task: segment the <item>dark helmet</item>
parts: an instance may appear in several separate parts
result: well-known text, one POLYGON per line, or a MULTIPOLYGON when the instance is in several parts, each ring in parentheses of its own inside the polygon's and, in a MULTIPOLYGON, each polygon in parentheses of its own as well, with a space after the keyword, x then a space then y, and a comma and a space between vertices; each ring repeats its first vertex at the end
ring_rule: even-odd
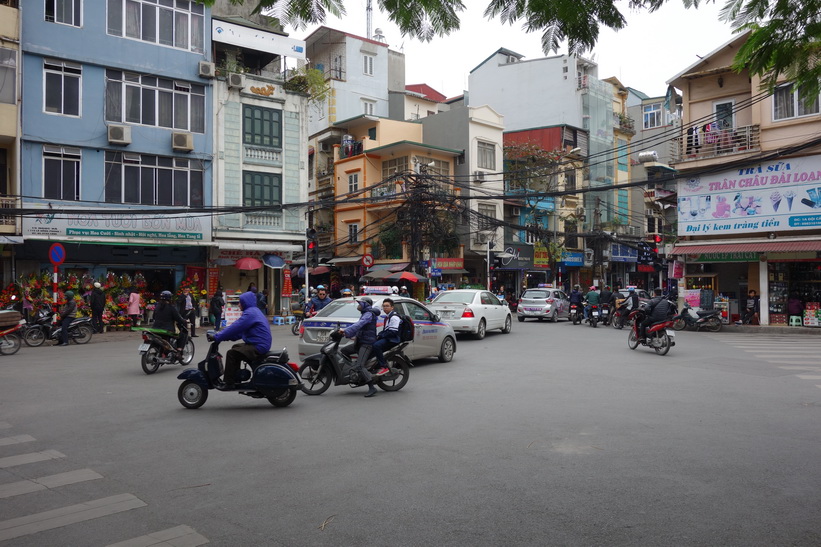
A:
POLYGON ((358 297, 357 301, 367 303, 368 306, 371 307, 373 306, 373 301, 370 297, 366 296, 363 296, 359 298, 358 297))
POLYGON ((73 299, 75 295, 74 296, 74 292, 69 290, 64 292, 66 299, 73 299))
POLYGON ((161 292, 160 297, 161 300, 171 300, 172 296, 171 292, 167 290, 161 292))

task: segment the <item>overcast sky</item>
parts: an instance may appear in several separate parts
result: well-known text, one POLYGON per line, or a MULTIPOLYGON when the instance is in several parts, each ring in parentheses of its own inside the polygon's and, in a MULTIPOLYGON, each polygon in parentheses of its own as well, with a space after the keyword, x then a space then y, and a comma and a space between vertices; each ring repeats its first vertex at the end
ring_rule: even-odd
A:
MULTIPOLYGON (((584 57, 593 58, 599 65, 599 79, 615 76, 625 85, 642 91, 650 96, 662 96, 666 91, 666 81, 720 46, 733 37, 730 26, 719 22, 718 15, 723 2, 704 4, 697 9, 684 10, 680 0, 670 0, 656 13, 626 12, 627 27, 618 33, 601 27, 598 46, 584 57)), ((406 60, 406 84, 425 83, 449 97, 460 95, 468 86, 468 73, 500 47, 510 49, 529 59, 545 57, 541 50, 539 33, 524 34, 519 25, 511 26, 485 20, 482 15, 488 1, 469 0, 461 18, 461 30, 443 38, 437 37, 429 43, 401 36, 398 30, 378 9, 374 0, 373 29, 381 29, 391 49, 404 52, 406 60)), ((325 25, 360 36, 366 35, 365 0, 346 0, 347 16, 342 20, 330 18, 325 25)), ((286 29, 293 38, 305 39, 317 26, 313 26, 305 30, 286 29)), ((625 0, 615 3, 622 9, 627 9, 625 0)))

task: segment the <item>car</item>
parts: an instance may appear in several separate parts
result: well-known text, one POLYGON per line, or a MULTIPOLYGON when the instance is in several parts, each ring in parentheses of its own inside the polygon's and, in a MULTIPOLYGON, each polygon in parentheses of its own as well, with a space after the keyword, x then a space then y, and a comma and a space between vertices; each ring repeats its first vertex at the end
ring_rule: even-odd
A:
MULTIPOLYGON (((635 289, 640 301, 648 301, 653 298, 648 292, 642 289, 635 289)), ((617 291, 615 295, 618 303, 619 299, 620 300, 626 299, 629 293, 627 289, 622 289, 617 291)))
POLYGON ((570 303, 567 295, 561 290, 553 288, 532 288, 527 290, 521 295, 516 309, 518 321, 523 322, 528 318, 537 318, 538 320, 549 319, 554 322, 561 318, 569 318, 570 303))
MULTIPOLYGON (((397 313, 409 316, 414 323, 414 339, 404 350, 405 355, 412 360, 435 357, 442 362, 448 362, 452 360, 457 348, 456 338, 453 328, 442 320, 425 305, 413 299, 395 296, 391 297, 395 304, 397 313)), ((304 361, 306 357, 318 353, 323 345, 328 341, 330 333, 338 328, 346 328, 356 322, 360 317, 355 298, 341 298, 333 301, 313 317, 304 320, 298 346, 300 360, 304 361)), ((381 309, 382 301, 389 295, 371 295, 375 308, 381 309)), ((385 316, 381 315, 377 323, 377 331, 381 330, 385 316)), ((343 346, 354 342, 345 338, 341 344, 343 346)))
POLYGON ((484 339, 487 330, 500 329, 504 334, 512 331, 512 315, 509 307, 489 291, 474 289, 458 289, 443 292, 430 304, 430 308, 444 321, 450 324, 455 332, 470 333, 477 339, 484 339))

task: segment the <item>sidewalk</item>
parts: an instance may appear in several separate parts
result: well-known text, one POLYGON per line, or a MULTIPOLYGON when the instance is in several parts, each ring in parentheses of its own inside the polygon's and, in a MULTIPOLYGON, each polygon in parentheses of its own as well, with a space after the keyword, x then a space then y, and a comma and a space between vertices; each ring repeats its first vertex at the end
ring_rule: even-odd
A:
MULTIPOLYGON (((732 333, 757 334, 765 334, 769 335, 776 334, 790 334, 813 335, 821 335, 821 328, 805 327, 774 326, 742 325, 731 324, 727 325, 723 325, 719 334, 723 332, 732 333)), ((702 329, 703 332, 707 332, 706 329, 702 329)))

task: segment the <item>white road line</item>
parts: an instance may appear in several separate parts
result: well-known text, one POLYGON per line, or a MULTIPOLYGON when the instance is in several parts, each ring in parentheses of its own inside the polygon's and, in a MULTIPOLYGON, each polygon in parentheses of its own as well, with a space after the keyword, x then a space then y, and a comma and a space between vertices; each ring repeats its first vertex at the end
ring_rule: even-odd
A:
POLYGON ((6 437, 0 437, 0 446, 5 446, 27 442, 35 441, 35 438, 29 435, 16 435, 18 436, 6 437))
POLYGON ((0 469, 21 465, 54 459, 65 458, 65 455, 55 450, 48 450, 46 451, 23 454, 2 458, 0 458, 0 469))
POLYGON ((797 375, 798 378, 808 380, 821 380, 821 375, 797 375))
POLYGON ((17 518, 0 522, 0 542, 93 519, 146 506, 147 504, 138 498, 130 494, 122 494, 110 497, 17 518))
POLYGON ((35 479, 0 485, 0 499, 8 498, 19 495, 81 482, 103 478, 101 475, 89 469, 83 469, 42 477, 35 479))
POLYGON ((192 528, 185 525, 181 525, 176 527, 142 536, 107 546, 108 547, 147 547, 156 546, 179 547, 194 547, 205 544, 210 542, 205 537, 199 534, 192 528))
POLYGON ((782 366, 778 367, 785 370, 806 371, 817 371, 821 372, 821 367, 801 366, 782 366))

